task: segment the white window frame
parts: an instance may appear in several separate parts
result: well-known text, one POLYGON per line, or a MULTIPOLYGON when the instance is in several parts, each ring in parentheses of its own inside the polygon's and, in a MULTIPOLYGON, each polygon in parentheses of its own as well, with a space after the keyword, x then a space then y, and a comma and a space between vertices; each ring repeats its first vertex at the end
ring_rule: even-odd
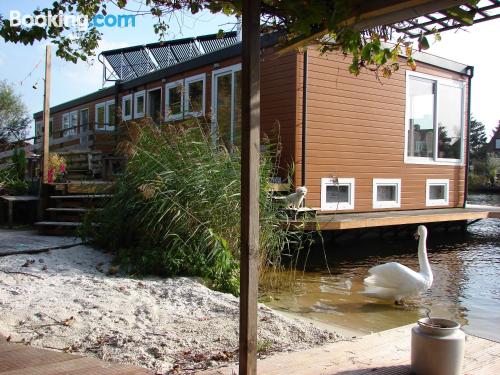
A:
POLYGON ((387 208, 401 208, 401 179, 397 179, 373 178, 372 197, 373 207, 374 209, 387 208), (391 186, 396 185, 396 201, 377 201, 377 186, 391 186))
POLYGON ((465 81, 453 80, 418 72, 406 70, 406 99, 404 141, 404 162, 407 164, 420 164, 443 165, 457 165, 464 166, 465 118, 465 81), (434 158, 408 156, 408 133, 410 125, 410 81, 412 76, 434 81, 436 89, 435 95, 434 106, 434 158), (437 127, 439 123, 439 104, 440 86, 445 85, 462 89, 462 104, 460 109, 462 122, 461 127, 461 159, 438 158, 438 139, 439 133, 437 127))
POLYGON ((449 179, 426 179, 426 206, 449 206, 449 179), (430 190, 431 186, 444 186, 445 199, 430 199, 430 190))
POLYGON ((61 127, 62 133, 62 137, 66 137, 70 136, 78 134, 77 133, 77 129, 72 127, 74 127, 78 126, 79 116, 79 111, 77 110, 75 111, 67 112, 62 115, 62 123, 61 127), (73 119, 76 114, 76 124, 73 124, 72 118, 73 119))
POLYGON ((133 98, 132 94, 129 94, 122 97, 122 118, 124 121, 128 121, 132 119, 133 117, 134 111, 134 107, 133 98), (130 101, 130 115, 128 116, 125 115, 125 103, 126 101, 130 101))
POLYGON ((338 181, 334 179, 330 178, 321 178, 321 210, 327 211, 346 210, 353 210, 355 201, 355 178, 338 178, 338 181), (348 195, 349 199, 348 202, 326 202, 326 195, 327 197, 326 191, 328 186, 348 186, 349 190, 348 195))
MULTIPOLYGON (((242 64, 241 63, 222 68, 212 71, 212 79, 211 98, 212 98, 211 102, 212 121, 211 128, 214 144, 217 140, 217 121, 216 110, 217 88, 216 81, 218 76, 231 73, 232 77, 232 97, 234 97, 235 78, 234 77, 235 73, 242 69, 242 64)), ((231 144, 234 144, 234 100, 232 100, 231 115, 231 144)))
POLYGON ((205 113, 205 100, 206 92, 205 94, 206 86, 206 73, 201 74, 189 77, 184 80, 184 112, 185 116, 189 116, 196 117, 203 116, 205 113), (189 98, 189 84, 195 82, 199 82, 197 81, 202 81, 202 108, 200 112, 195 112, 191 111, 189 107, 190 103, 189 98))
POLYGON ((182 119, 184 115, 184 80, 180 79, 182 80, 178 80, 170 82, 165 85, 165 119, 170 121, 182 119), (170 89, 177 87, 181 87, 181 101, 180 105, 181 109, 181 113, 177 114, 170 114, 170 89))
POLYGON ((106 126, 106 119, 107 115, 106 106, 106 102, 100 102, 102 103, 97 103, 95 106, 95 130, 105 130, 106 126), (103 108, 104 110, 104 122, 103 124, 99 124, 98 114, 98 110, 99 108, 103 108))
MULTIPOLYGON (((106 122, 105 130, 110 131, 115 129, 115 124, 111 124, 108 122, 110 122, 109 113, 109 108, 110 106, 115 104, 114 98, 113 100, 109 100, 105 102, 105 124, 106 122)), ((115 117, 115 123, 117 119, 115 117)))
POLYGON ((133 107, 134 119, 141 118, 145 116, 146 108, 147 108, 146 101, 146 94, 145 90, 144 90, 134 93, 134 103, 133 107), (138 112, 138 100, 141 96, 143 97, 143 101, 144 105, 142 112, 138 112))
MULTIPOLYGON (((149 105, 149 94, 152 92, 156 91, 160 91, 160 113, 161 111, 161 107, 163 103, 163 92, 162 87, 154 87, 156 88, 148 89, 147 92, 147 101, 149 105)), ((150 109, 148 104, 146 107, 146 115, 152 118, 152 114, 150 113, 150 109)))
MULTIPOLYGON (((109 108, 110 106, 115 104, 114 98, 113 100, 109 100, 104 102, 97 103, 95 106, 95 129, 97 130, 106 131, 110 131, 115 130, 115 125, 113 125, 109 124, 110 119, 109 118, 109 108), (104 124, 99 124, 98 121, 98 109, 100 108, 104 108, 104 124)), ((115 117, 115 121, 116 123, 116 119, 115 117)))

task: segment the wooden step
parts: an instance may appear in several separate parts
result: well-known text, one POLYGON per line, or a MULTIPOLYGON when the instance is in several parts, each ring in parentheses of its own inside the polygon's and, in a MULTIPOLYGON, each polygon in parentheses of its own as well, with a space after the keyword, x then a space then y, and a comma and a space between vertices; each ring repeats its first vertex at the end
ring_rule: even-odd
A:
POLYGON ((54 195, 49 197, 52 199, 101 199, 110 198, 114 196, 111 194, 93 194, 79 195, 75 194, 73 195, 54 195))
POLYGON ((75 228, 80 226, 83 224, 80 222, 70 222, 66 221, 62 222, 56 221, 41 221, 34 224, 37 226, 41 226, 60 227, 66 227, 75 228))
POLYGON ((62 213, 76 213, 74 214, 85 213, 89 211, 89 210, 85 208, 75 207, 64 207, 60 208, 48 208, 45 210, 49 212, 62 213))

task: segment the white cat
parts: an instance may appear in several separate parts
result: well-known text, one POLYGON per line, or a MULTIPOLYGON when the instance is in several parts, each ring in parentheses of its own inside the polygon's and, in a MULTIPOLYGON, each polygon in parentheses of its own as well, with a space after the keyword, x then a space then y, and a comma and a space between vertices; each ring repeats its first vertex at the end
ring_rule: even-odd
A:
POLYGON ((296 192, 289 195, 285 197, 284 201, 285 207, 290 208, 296 209, 300 208, 305 197, 307 193, 307 188, 304 186, 299 186, 301 187, 297 187, 296 192))

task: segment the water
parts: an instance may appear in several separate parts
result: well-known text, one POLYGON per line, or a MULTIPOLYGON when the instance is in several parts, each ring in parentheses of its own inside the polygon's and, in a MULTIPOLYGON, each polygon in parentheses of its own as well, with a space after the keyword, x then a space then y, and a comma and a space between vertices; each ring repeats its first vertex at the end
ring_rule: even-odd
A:
MULTIPOLYGON (((428 241, 429 258, 434 275, 434 283, 430 291, 410 301, 408 306, 401 307, 363 296, 358 293, 364 289, 363 282, 369 268, 377 264, 396 261, 418 270, 417 242, 402 239, 380 240, 362 243, 363 250, 349 245, 327 245, 329 272, 323 259, 322 266, 317 258, 323 258, 322 253, 318 257, 310 256, 311 268, 296 278, 292 289, 271 294, 272 301, 266 303, 276 309, 293 313, 315 320, 367 333, 380 331, 412 323, 425 315, 427 309, 431 310, 431 316, 448 318, 461 322, 465 332, 500 342, 500 220, 488 219, 470 225, 467 234, 453 232, 441 234, 431 232, 428 241), (362 253, 380 254, 376 256, 367 256, 362 253)), ((500 206, 500 195, 474 195, 469 198, 471 203, 500 206)), ((282 274, 285 279, 289 274, 282 274)))

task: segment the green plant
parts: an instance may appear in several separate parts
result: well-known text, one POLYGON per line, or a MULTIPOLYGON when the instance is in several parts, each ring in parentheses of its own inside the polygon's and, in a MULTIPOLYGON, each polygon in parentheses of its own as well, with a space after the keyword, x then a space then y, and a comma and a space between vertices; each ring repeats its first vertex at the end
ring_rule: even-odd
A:
POLYGON ((19 180, 20 179, 12 179, 5 184, 5 188, 8 194, 11 195, 25 195, 28 191, 29 188, 27 182, 19 180))
MULTIPOLYGON (((240 154, 236 148, 230 152, 222 146, 215 145, 203 126, 194 121, 159 127, 146 124, 130 124, 131 140, 123 143, 120 148, 129 155, 129 161, 123 177, 118 181, 114 196, 102 211, 93 213, 86 221, 96 221, 100 226, 87 225, 84 235, 93 237, 97 245, 116 252, 118 262, 131 273, 146 274, 157 274, 162 276, 183 275, 203 277, 213 289, 239 294, 240 182, 240 154)), ((291 231, 286 231, 276 214, 276 209, 268 198, 268 181, 275 171, 274 152, 270 145, 269 152, 262 154, 260 201, 261 228, 260 233, 261 269, 275 269, 281 267, 281 257, 283 253, 291 255, 293 246, 300 243, 300 235, 291 231)))
POLYGON ((24 181, 26 172, 27 165, 27 161, 24 149, 20 149, 16 148, 14 151, 12 158, 12 163, 13 161, 14 165, 16 176, 20 181, 24 181))

